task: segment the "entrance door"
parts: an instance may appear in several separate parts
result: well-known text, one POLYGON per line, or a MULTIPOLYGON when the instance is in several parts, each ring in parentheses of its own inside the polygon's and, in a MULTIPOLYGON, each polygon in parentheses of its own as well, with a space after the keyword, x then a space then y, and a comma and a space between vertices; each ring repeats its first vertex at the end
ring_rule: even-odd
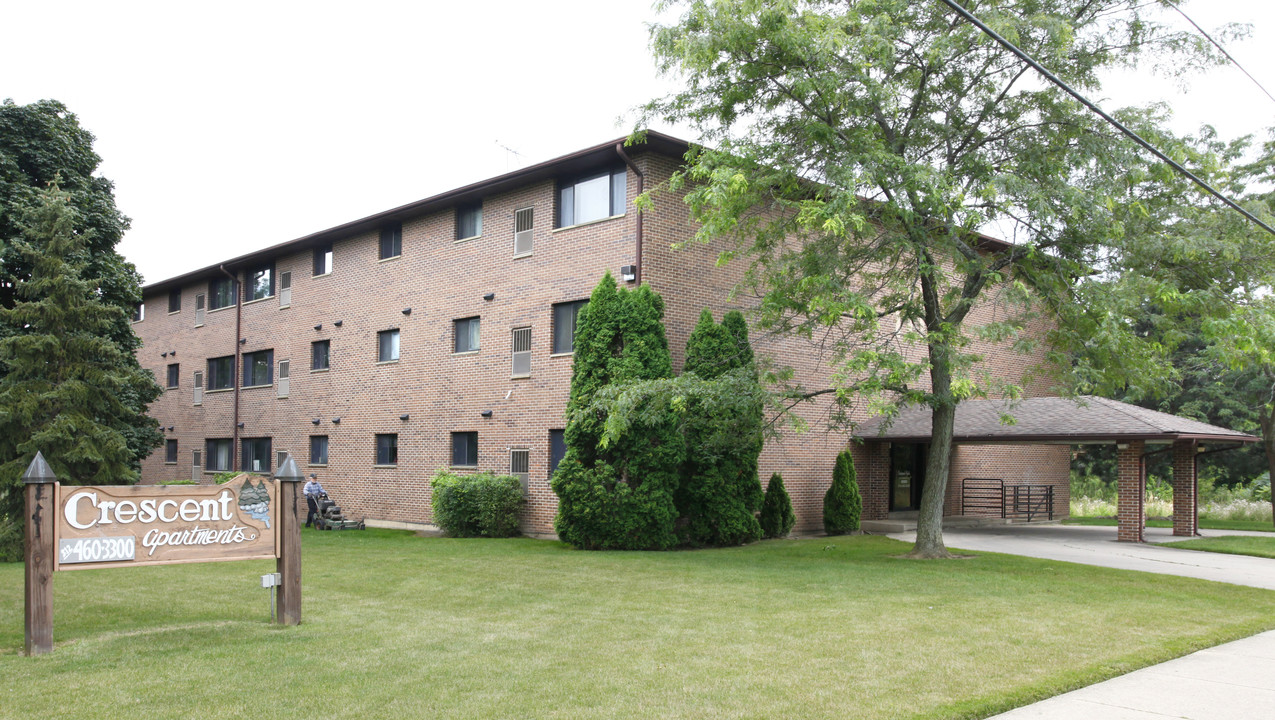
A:
POLYGON ((890 511, 913 511, 919 509, 922 490, 924 483, 924 474, 926 459, 926 445, 894 444, 891 448, 890 492, 890 511))

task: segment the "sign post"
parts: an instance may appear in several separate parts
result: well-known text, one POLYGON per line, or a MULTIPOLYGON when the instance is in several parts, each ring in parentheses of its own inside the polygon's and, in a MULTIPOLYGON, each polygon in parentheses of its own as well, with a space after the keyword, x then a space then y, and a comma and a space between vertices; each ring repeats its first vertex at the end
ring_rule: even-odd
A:
POLYGON ((300 520, 301 504, 299 486, 302 479, 302 472, 289 454, 274 475, 278 483, 280 496, 278 517, 280 546, 277 558, 277 570, 281 576, 278 592, 278 606, 277 623, 288 625, 296 625, 301 623, 301 571, 300 520))
POLYGON ((52 651, 53 620, 52 577, 55 565, 54 530, 56 476, 38 451, 35 457, 24 474, 25 496, 25 649, 27 656, 44 654, 52 651))

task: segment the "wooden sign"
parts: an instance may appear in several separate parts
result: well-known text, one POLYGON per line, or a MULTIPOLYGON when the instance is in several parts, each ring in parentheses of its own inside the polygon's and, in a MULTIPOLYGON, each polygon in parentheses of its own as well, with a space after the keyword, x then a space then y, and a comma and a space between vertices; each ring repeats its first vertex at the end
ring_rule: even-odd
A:
POLYGON ((272 478, 241 475, 224 484, 211 486, 57 486, 56 541, 54 570, 61 570, 278 557, 277 485, 272 478))
POLYGON ((25 486, 24 542, 25 592, 25 651, 29 656, 47 653, 53 650, 52 573, 61 570, 270 558, 275 558, 278 572, 279 623, 293 625, 301 622, 301 583, 300 520, 304 505, 298 492, 302 474, 291 456, 286 456, 274 478, 243 474, 221 485, 159 486, 60 486, 50 466, 38 451, 22 478, 25 486))

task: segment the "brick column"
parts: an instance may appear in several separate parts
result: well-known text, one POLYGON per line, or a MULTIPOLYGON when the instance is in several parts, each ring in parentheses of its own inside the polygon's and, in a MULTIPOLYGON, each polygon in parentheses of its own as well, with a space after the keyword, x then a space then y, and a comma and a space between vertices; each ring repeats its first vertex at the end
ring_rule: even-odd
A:
POLYGON ((1195 536, 1197 527, 1197 502, 1195 480, 1195 447, 1192 442, 1178 441, 1173 444, 1172 454, 1173 458, 1173 535, 1178 536, 1195 536))
POLYGON ((1130 441, 1117 451, 1118 496, 1117 500, 1118 520, 1118 540, 1126 542, 1142 542, 1145 522, 1144 509, 1144 484, 1141 461, 1144 450, 1144 442, 1140 440, 1130 441))

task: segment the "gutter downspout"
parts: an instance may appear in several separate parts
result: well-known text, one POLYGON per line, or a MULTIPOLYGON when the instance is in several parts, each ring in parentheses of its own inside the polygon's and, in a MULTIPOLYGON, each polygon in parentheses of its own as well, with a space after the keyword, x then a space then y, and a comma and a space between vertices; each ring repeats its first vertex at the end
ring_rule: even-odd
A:
MULTIPOLYGON (((637 213, 635 232, 636 237, 635 244, 635 283, 640 286, 642 279, 642 256, 643 234, 643 213, 635 209, 637 213)), ((644 175, 641 171, 624 151, 622 143, 617 143, 615 147, 617 153, 629 168, 637 177, 637 193, 639 197, 644 191, 644 175)))
POLYGON ((241 361, 240 351, 242 302, 240 297, 237 276, 227 271, 224 264, 218 266, 222 273, 231 279, 236 308, 236 318, 234 348, 234 365, 232 369, 233 389, 233 414, 231 471, 233 472, 234 461, 239 455, 240 378, 239 377, 241 361))

